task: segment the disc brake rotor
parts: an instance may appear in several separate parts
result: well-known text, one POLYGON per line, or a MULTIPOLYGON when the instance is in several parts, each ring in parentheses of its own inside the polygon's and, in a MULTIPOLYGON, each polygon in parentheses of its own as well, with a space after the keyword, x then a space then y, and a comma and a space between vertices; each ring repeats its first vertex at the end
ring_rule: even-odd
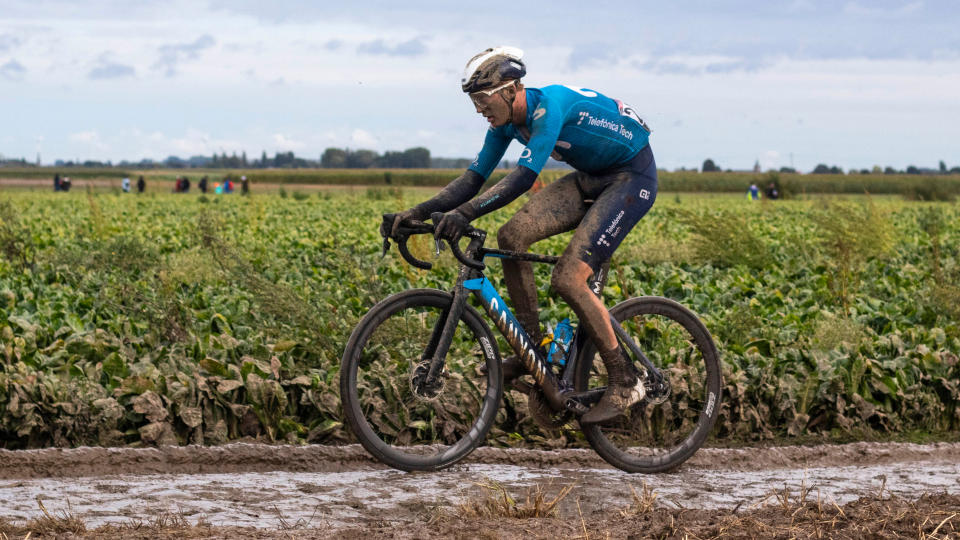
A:
POLYGON ((431 384, 427 384, 426 379, 430 369, 430 361, 424 361, 417 365, 410 379, 411 390, 414 396, 423 401, 434 401, 439 397, 443 390, 445 383, 445 377, 443 373, 431 384))

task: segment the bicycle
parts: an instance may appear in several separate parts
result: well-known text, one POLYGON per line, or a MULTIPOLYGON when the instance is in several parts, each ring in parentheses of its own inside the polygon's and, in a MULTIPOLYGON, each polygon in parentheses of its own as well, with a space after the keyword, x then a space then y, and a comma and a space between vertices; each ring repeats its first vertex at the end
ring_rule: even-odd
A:
MULTIPOLYGON (((577 328, 564 353, 553 362, 533 343, 484 273, 486 257, 555 264, 559 257, 485 248, 486 231, 470 227, 464 235, 469 241, 465 251, 454 241, 448 245, 461 266, 452 292, 435 289, 413 289, 391 295, 371 308, 352 332, 341 360, 340 389, 346 421, 365 449, 384 464, 406 471, 436 471, 455 464, 483 442, 495 421, 504 389, 498 343, 478 310, 466 301, 472 293, 535 381, 527 386, 531 412, 558 427, 582 416, 605 392, 605 369, 588 337, 577 328)), ((657 473, 675 469, 697 451, 711 431, 719 412, 722 386, 719 355, 710 333, 694 313, 671 299, 647 296, 627 299, 608 310, 618 340, 644 382, 646 396, 612 424, 579 426, 590 446, 608 463, 627 472, 657 473)), ((420 222, 401 226, 394 237, 402 257, 415 268, 430 269, 432 264, 413 257, 406 243, 412 235, 433 233, 433 225, 420 222)), ((606 266, 591 278, 590 287, 599 296, 605 283, 606 266)), ((384 237, 383 254, 390 248, 390 238, 384 237)), ((393 214, 384 214, 384 222, 393 222, 393 214)), ((437 224, 440 213, 430 217, 437 224)))

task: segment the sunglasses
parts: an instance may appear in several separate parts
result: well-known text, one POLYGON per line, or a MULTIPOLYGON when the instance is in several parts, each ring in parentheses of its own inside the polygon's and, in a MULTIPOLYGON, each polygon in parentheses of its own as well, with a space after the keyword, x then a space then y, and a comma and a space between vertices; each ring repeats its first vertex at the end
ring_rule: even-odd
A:
POLYGON ((489 101, 490 97, 494 94, 514 84, 515 80, 511 80, 501 85, 493 88, 472 92, 468 95, 474 104, 479 106, 489 101))

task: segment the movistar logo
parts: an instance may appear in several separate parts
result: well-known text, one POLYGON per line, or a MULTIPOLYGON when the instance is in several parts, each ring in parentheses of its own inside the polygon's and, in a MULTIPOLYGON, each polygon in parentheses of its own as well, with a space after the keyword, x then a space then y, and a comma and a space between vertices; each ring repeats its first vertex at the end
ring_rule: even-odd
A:
POLYGON ((538 120, 546 114, 546 110, 542 107, 538 107, 534 112, 532 117, 534 121, 538 120))

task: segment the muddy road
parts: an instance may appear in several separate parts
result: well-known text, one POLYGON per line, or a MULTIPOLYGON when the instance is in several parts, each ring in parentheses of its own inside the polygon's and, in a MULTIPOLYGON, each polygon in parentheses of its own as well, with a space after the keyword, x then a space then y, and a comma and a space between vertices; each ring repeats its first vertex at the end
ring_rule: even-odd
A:
POLYGON ((188 522, 260 530, 334 531, 383 524, 426 523, 471 501, 479 501, 501 489, 519 499, 539 488, 549 496, 572 484, 572 492, 557 505, 559 516, 595 515, 626 508, 636 502, 635 493, 655 493, 657 507, 678 510, 726 510, 759 508, 776 500, 776 493, 806 491, 808 499, 831 505, 844 505, 866 494, 915 500, 923 493, 960 494, 960 442, 923 445, 896 443, 864 443, 805 447, 702 449, 676 473, 656 475, 630 475, 609 467, 590 450, 539 451, 480 448, 463 464, 439 473, 406 473, 381 467, 358 446, 277 446, 237 443, 218 447, 167 447, 156 449, 95 448, 0 451, 0 516, 11 522, 25 522, 38 516, 38 498, 52 514, 65 513, 81 518, 89 528, 154 519, 157 515, 174 513, 188 522))

